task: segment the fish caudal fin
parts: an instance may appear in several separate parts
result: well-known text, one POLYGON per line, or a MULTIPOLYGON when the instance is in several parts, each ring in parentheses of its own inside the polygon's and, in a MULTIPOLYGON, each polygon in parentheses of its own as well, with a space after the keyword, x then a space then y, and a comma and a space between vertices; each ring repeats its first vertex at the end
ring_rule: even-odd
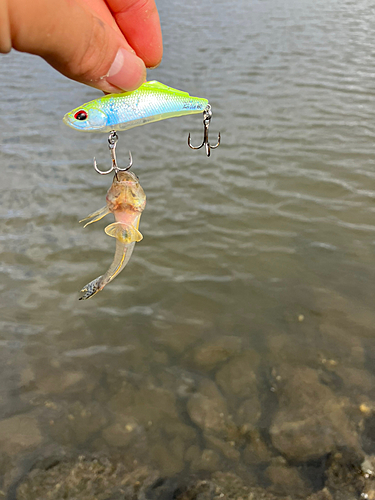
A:
POLYGON ((78 299, 80 300, 84 300, 88 299, 93 296, 99 291, 100 291, 100 284, 102 276, 99 276, 99 277, 93 280, 82 288, 80 292, 84 294, 78 299))
POLYGON ((109 225, 105 228, 105 232, 108 236, 114 237, 121 242, 127 244, 134 242, 138 242, 142 240, 143 236, 138 229, 137 229, 132 225, 128 224, 124 224, 120 222, 116 222, 109 225))
POLYGON ((87 222, 84 226, 84 228, 90 224, 96 222, 100 220, 108 214, 110 213, 110 212, 107 207, 108 206, 105 206, 95 212, 92 213, 83 219, 79 220, 80 223, 85 221, 89 219, 93 219, 91 221, 87 222))

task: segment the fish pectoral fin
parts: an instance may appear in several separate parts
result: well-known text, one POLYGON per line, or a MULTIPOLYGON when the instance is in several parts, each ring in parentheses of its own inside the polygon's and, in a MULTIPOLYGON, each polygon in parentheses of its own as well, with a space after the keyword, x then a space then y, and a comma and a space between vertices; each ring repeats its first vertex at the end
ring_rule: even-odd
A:
POLYGON ((93 219, 91 221, 87 222, 84 226, 84 228, 90 224, 96 222, 100 220, 108 214, 110 213, 110 212, 107 207, 108 206, 105 206, 95 212, 92 213, 83 219, 80 220, 79 223, 83 222, 89 219, 93 219))
POLYGON ((105 233, 110 236, 115 238, 124 243, 127 244, 134 242, 138 242, 142 240, 143 236, 138 229, 136 229, 133 225, 129 224, 124 224, 120 222, 116 222, 109 225, 105 228, 105 233))

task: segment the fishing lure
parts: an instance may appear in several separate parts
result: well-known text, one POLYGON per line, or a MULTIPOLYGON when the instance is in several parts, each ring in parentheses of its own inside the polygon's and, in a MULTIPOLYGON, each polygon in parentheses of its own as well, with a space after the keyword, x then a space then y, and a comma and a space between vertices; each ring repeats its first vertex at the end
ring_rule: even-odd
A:
POLYGON ((143 237, 139 230, 139 226, 140 218, 146 204, 146 197, 137 177, 134 173, 128 171, 132 163, 131 157, 129 166, 122 169, 118 167, 116 162, 115 151, 118 135, 114 134, 109 144, 115 173, 112 184, 107 193, 105 206, 80 221, 81 222, 89 220, 84 227, 92 223, 100 220, 108 214, 113 213, 116 221, 105 228, 106 235, 116 238, 116 246, 115 255, 112 263, 106 273, 93 280, 82 288, 81 293, 83 293, 79 300, 84 300, 91 297, 101 290, 117 276, 123 269, 129 261, 133 251, 135 243, 141 241, 143 237))
POLYGON ((199 149, 205 145, 206 154, 210 157, 210 150, 218 147, 220 143, 220 132, 217 144, 213 146, 208 143, 208 130, 212 115, 211 107, 207 99, 191 96, 186 92, 175 89, 156 81, 150 81, 144 83, 136 90, 119 94, 110 94, 84 104, 66 114, 63 119, 64 123, 74 129, 87 132, 101 132, 124 131, 135 127, 169 118, 183 116, 203 112, 204 136, 202 144, 196 147, 191 144, 190 133, 188 139, 188 144, 191 149, 199 149))

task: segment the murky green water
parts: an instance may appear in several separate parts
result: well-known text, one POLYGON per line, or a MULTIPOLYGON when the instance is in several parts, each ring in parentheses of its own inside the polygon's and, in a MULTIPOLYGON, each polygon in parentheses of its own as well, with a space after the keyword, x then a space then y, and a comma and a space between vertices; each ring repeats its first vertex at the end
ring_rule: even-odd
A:
MULTIPOLYGON (((148 202, 140 223, 144 240, 136 246, 131 262, 120 276, 92 301, 78 302, 78 292, 83 285, 106 270, 113 257, 114 243, 104 234, 105 220, 83 230, 77 220, 102 206, 111 178, 97 175, 91 166, 94 154, 103 168, 109 161, 105 135, 82 135, 63 126, 61 119, 65 112, 100 93, 63 78, 38 58, 15 53, 0 58, 1 109, 0 296, 0 448, 6 474, 4 491, 40 457, 64 453, 117 452, 154 466, 166 476, 231 470, 255 484, 278 485, 269 469, 282 456, 288 467, 319 459, 343 445, 374 453, 373 434, 361 434, 374 408, 375 184, 375 71, 374 48, 375 11, 370 1, 251 1, 185 2, 158 0, 166 46, 162 67, 150 72, 148 77, 211 99, 214 115, 210 130, 213 142, 220 129, 223 143, 209 158, 186 147, 188 132, 197 144, 203 131, 200 116, 169 120, 121 133, 118 148, 119 163, 126 163, 129 147, 148 202), (307 428, 335 436, 322 447, 291 451, 284 442, 300 439, 283 428, 284 423, 300 421, 316 411, 320 419, 307 428), (296 380, 308 385, 314 394, 300 387, 303 405, 293 400, 296 380), (252 450, 260 438, 264 452, 252 450)), ((308 493, 321 486, 315 475, 302 476, 308 493)))

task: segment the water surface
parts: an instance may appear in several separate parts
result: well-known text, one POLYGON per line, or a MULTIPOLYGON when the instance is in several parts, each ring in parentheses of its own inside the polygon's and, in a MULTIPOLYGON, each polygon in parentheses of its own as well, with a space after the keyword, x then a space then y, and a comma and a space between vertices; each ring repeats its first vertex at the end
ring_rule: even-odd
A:
MULTIPOLYGON (((251 1, 158 1, 166 51, 161 66, 148 74, 150 78, 210 99, 214 114, 210 130, 212 142, 220 129, 223 144, 208 157, 185 146, 190 131, 194 145, 201 140, 202 124, 199 116, 168 120, 122 133, 118 146, 119 164, 126 163, 128 148, 133 152, 134 168, 148 197, 141 224, 144 240, 137 244, 129 266, 112 284, 90 301, 78 302, 79 288, 106 270, 114 253, 113 241, 104 234, 105 220, 82 230, 77 220, 102 206, 111 178, 95 174, 91 162, 94 155, 103 169, 109 161, 105 135, 84 135, 64 127, 61 119, 65 112, 99 95, 97 91, 67 80, 38 58, 13 52, 0 58, 1 97, 0 310, 1 381, 0 418, 7 420, 25 414, 38 424, 33 451, 38 455, 60 448, 80 452, 124 450, 151 463, 167 474, 200 469, 195 458, 203 450, 213 450, 218 458, 213 468, 234 469, 246 476, 259 469, 243 458, 244 443, 232 439, 237 455, 230 458, 195 420, 187 403, 193 395, 219 392, 237 424, 236 409, 249 395, 226 392, 218 374, 232 359, 252 352, 260 413, 248 423, 267 440, 279 403, 275 395, 275 378, 286 368, 307 367, 327 375, 323 382, 355 406, 374 400, 372 386, 346 384, 343 369, 359 370, 363 381, 374 376, 375 273, 374 46, 375 11, 369 1, 251 1), (117 436, 137 427, 137 445, 117 436), (168 460, 160 450, 170 442, 172 451, 177 457, 168 460), (167 435, 172 421, 180 426, 167 435)), ((35 459, 28 447, 19 446, 12 460, 30 463, 35 459)), ((12 454, 12 446, 4 445, 4 453, 12 454)))

